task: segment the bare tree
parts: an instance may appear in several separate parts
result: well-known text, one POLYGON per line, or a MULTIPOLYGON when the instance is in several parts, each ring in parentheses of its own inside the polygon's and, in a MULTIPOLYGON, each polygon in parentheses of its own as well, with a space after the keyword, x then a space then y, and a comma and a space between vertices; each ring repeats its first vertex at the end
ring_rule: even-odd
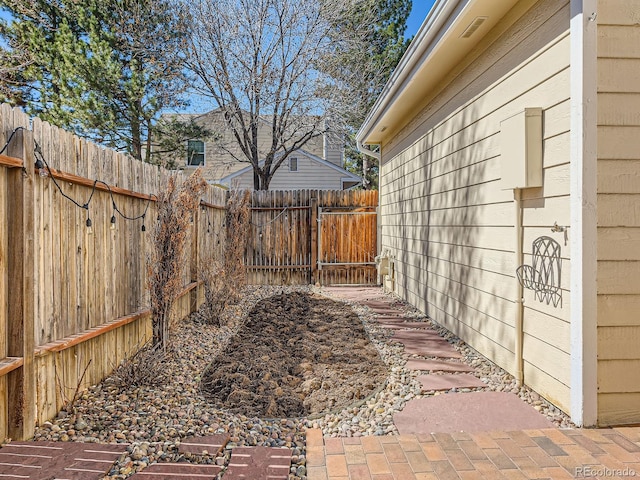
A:
POLYGON ((347 15, 357 0, 183 0, 181 7, 192 19, 187 57, 190 68, 197 76, 200 93, 210 97, 221 110, 242 156, 236 160, 247 161, 253 166, 255 190, 267 190, 274 174, 292 152, 301 148, 309 141, 326 133, 328 123, 334 128, 340 126, 340 112, 345 110, 337 104, 345 100, 328 72, 322 66, 322 62, 331 53, 343 48, 342 44, 359 40, 357 34, 337 38, 332 34, 340 17, 347 15), (258 133, 266 130, 270 134, 266 137, 258 133))
POLYGON ((16 93, 16 89, 23 84, 22 76, 22 72, 30 66, 33 62, 32 56, 23 48, 11 51, 5 49, 0 46, 0 100, 9 102, 18 106, 23 106, 20 97, 16 93))

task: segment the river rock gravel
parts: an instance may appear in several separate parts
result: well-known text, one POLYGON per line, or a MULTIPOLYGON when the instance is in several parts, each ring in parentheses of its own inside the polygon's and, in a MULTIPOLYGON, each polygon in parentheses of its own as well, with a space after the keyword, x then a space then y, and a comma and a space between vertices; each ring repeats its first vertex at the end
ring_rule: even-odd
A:
MULTIPOLYGON (((294 451, 290 480, 306 480, 305 429, 309 427, 321 428, 324 434, 330 436, 353 436, 397 434, 392 418, 394 413, 403 409, 408 400, 435 393, 423 394, 416 378, 419 372, 406 370, 402 346, 388 342, 391 332, 377 325, 373 311, 357 303, 343 302, 345 315, 356 314, 377 353, 386 372, 366 395, 354 393, 349 401, 333 409, 327 404, 328 413, 314 413, 303 417, 263 418, 242 413, 238 408, 225 408, 202 389, 202 379, 207 369, 223 356, 232 357, 233 353, 229 348, 247 323, 250 314, 262 302, 279 295, 320 294, 323 289, 312 286, 297 287, 250 286, 245 289, 239 304, 228 307, 220 327, 201 323, 194 318, 181 322, 172 333, 172 354, 164 366, 164 383, 155 386, 121 387, 113 376, 82 393, 74 405, 37 429, 33 439, 40 440, 127 443, 126 451, 105 479, 125 479, 153 462, 162 461, 226 464, 233 446, 258 446, 289 447, 294 451), (179 442, 187 436, 228 433, 230 441, 221 457, 181 455, 178 451, 179 442)), ((526 387, 518 387, 513 377, 413 308, 393 298, 407 320, 428 322, 462 354, 465 362, 475 367, 477 376, 487 383, 486 390, 513 392, 561 427, 568 427, 572 424, 562 412, 526 387)), ((347 385, 355 390, 360 385, 347 385)), ((302 342, 298 336, 293 342, 302 342)))

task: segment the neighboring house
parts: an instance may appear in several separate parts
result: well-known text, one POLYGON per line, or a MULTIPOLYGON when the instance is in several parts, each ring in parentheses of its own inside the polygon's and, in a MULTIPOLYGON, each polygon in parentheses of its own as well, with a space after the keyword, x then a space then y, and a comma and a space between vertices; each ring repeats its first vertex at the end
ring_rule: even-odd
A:
MULTIPOLYGON (((326 190, 345 190, 360 184, 361 178, 332 163, 304 150, 299 150, 286 159, 273 176, 269 188, 275 190, 317 189, 326 190)), ((253 167, 249 165, 217 181, 217 183, 234 188, 247 189, 253 189, 253 167)))
POLYGON ((359 143, 381 146, 380 189, 381 250, 393 264, 384 284, 565 411, 579 425, 640 424, 640 108, 640 3, 636 0, 438 0, 357 135, 359 143))
MULTIPOLYGON (((214 134, 213 138, 205 140, 196 139, 188 141, 183 167, 188 171, 201 167, 205 178, 209 183, 253 189, 253 172, 252 167, 244 156, 227 126, 222 110, 213 110, 204 114, 184 114, 177 116, 184 120, 190 118, 209 129, 214 134)), ((308 189, 344 189, 353 187, 359 183, 361 179, 343 168, 343 155, 344 147, 341 141, 332 140, 331 135, 325 135, 313 139, 305 144, 303 149, 292 154, 279 168, 273 178, 269 188, 283 190, 308 189)), ((264 128, 258 128, 259 144, 266 146, 258 150, 262 157, 271 145, 270 124, 264 120, 264 128)))

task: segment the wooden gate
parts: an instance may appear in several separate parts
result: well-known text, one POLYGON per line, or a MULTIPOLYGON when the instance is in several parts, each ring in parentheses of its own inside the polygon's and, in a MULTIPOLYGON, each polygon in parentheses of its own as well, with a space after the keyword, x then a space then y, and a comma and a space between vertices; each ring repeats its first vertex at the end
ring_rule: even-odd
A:
POLYGON ((350 284, 376 284, 377 277, 374 259, 376 255, 377 241, 377 191, 333 191, 301 190, 297 191, 277 191, 253 192, 251 223, 245 260, 249 283, 279 285, 319 283, 323 285, 350 284))
POLYGON ((351 284, 358 284, 368 285, 377 283, 377 276, 375 260, 377 253, 377 213, 374 207, 344 207, 326 208, 318 207, 318 280, 322 285, 351 284))

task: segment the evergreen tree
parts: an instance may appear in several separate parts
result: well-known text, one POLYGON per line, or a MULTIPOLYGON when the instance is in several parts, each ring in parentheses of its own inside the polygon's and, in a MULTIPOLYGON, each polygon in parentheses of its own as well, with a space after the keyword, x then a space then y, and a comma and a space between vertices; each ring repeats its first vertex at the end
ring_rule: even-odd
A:
MULTIPOLYGON (((127 152, 137 159, 150 161, 155 125, 162 109, 184 107, 182 97, 188 83, 183 68, 182 46, 186 29, 184 20, 171 9, 170 0, 0 0, 0 4, 13 18, 0 24, 0 33, 13 52, 27 49, 31 62, 14 77, 14 85, 6 88, 5 99, 26 107, 27 111, 45 120, 110 147, 127 152)), ((5 67, 15 65, 17 59, 9 59, 5 67)), ((194 138, 203 132, 193 132, 194 138)))
POLYGON ((344 31, 361 30, 365 26, 363 41, 353 45, 353 48, 336 54, 335 57, 327 59, 337 81, 343 90, 348 91, 353 101, 345 119, 347 130, 345 157, 346 168, 362 177, 363 181, 362 186, 366 189, 377 189, 377 176, 378 168, 377 161, 358 152, 355 143, 355 135, 410 43, 410 39, 404 39, 406 23, 412 7, 412 0, 366 0, 359 3, 359 8, 356 14, 336 25, 335 35, 342 35, 344 31))

